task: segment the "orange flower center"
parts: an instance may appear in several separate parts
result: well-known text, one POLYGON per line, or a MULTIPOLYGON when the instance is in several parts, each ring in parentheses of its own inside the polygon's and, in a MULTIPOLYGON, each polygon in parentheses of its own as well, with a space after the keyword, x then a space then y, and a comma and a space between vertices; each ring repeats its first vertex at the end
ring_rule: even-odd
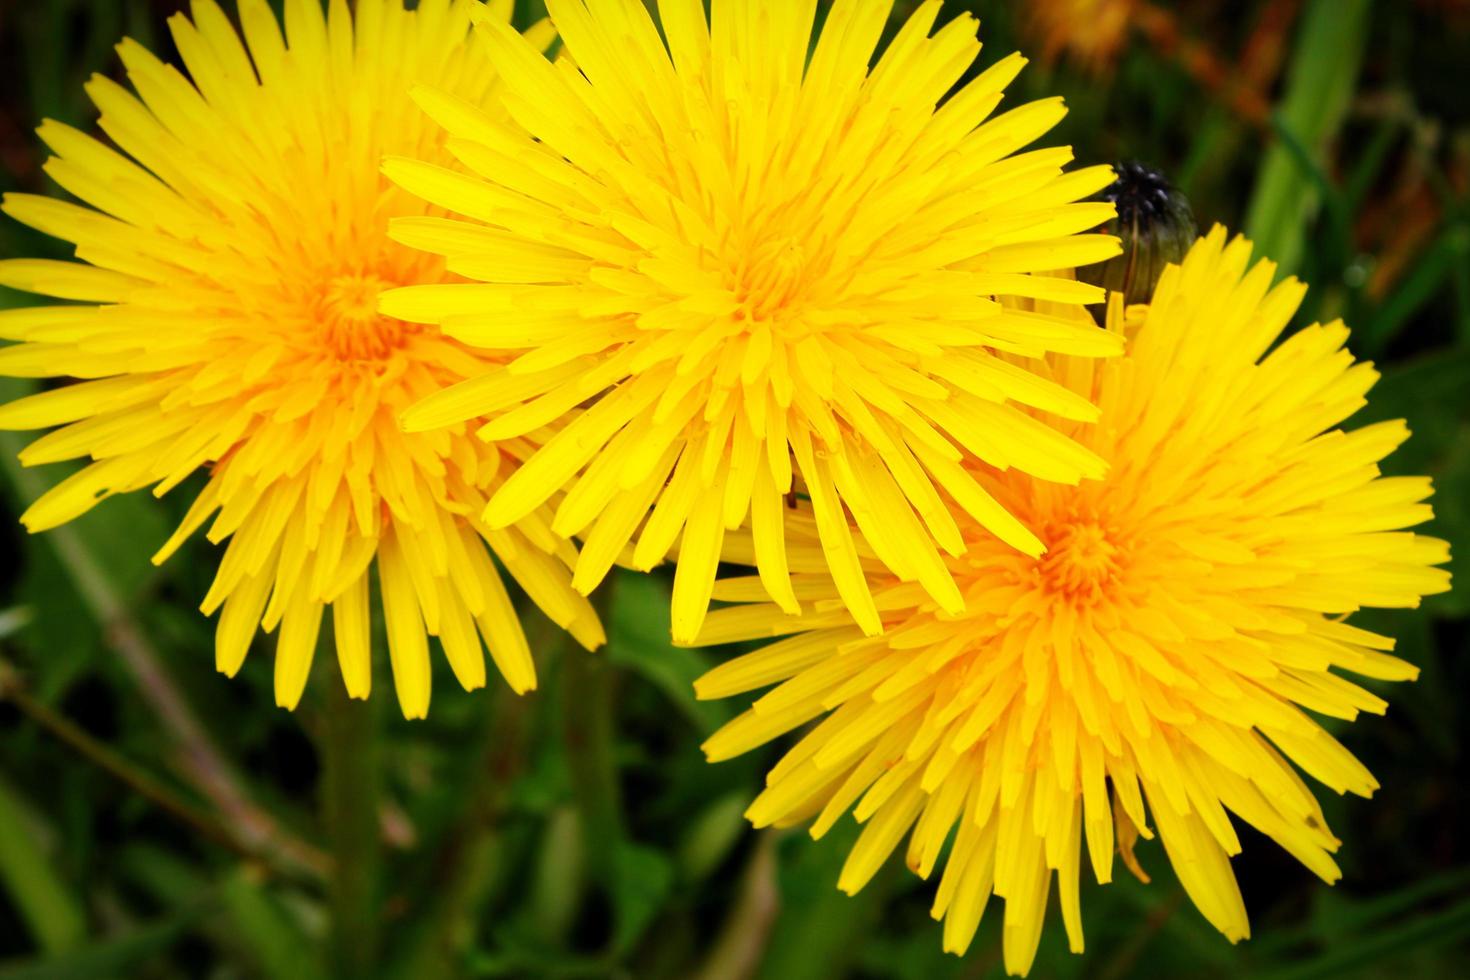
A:
POLYGON ((401 346, 406 337, 415 331, 415 326, 396 319, 379 315, 377 311, 378 296, 382 291, 398 284, 369 271, 341 274, 327 280, 320 293, 315 320, 320 324, 324 345, 337 359, 345 361, 380 360, 401 346))
POLYGON ((725 285, 741 308, 736 317, 756 322, 770 321, 791 313, 796 301, 800 299, 809 282, 807 254, 800 241, 789 237, 776 237, 755 244, 743 251, 726 272, 725 285))
POLYGON ((1126 557, 1125 549, 1118 543, 1116 530, 1093 519, 1068 519, 1049 524, 1043 529, 1042 536, 1049 549, 1037 561, 1041 581, 1049 591, 1085 603, 1095 601, 1113 588, 1123 573, 1126 557))

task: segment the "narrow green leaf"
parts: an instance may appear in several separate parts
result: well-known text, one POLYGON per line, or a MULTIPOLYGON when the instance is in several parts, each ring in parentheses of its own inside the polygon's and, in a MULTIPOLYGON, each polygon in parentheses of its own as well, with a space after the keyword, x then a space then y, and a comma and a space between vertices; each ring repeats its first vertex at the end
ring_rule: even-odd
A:
POLYGON ((536 936, 547 942, 562 943, 570 931, 586 887, 586 858, 583 832, 578 811, 570 807, 559 807, 548 816, 525 906, 536 936))
POLYGON ((1379 356, 1407 322, 1437 295, 1457 262, 1463 264, 1465 260, 1465 242, 1470 236, 1464 228, 1452 226, 1445 230, 1415 258, 1408 273, 1374 314, 1355 335, 1353 344, 1367 356, 1379 356))
POLYGON ((1388 159, 1389 151, 1395 146, 1406 123, 1405 116, 1391 115, 1378 124, 1366 148, 1359 154, 1343 187, 1342 198, 1344 207, 1351 213, 1355 213, 1362 205, 1388 159))
POLYGON ((616 910, 616 925, 611 951, 613 955, 625 953, 639 940, 662 908, 672 889, 674 874, 672 865, 663 852, 655 848, 629 842, 614 846, 613 854, 612 896, 616 910))
MULTIPOLYGON (((1356 81, 1368 35, 1369 0, 1311 0, 1298 30, 1284 99, 1279 108, 1279 126, 1292 134, 1313 160, 1320 162, 1323 151, 1342 125, 1356 81)), ((1280 140, 1265 155, 1244 225, 1247 235, 1254 240, 1260 253, 1277 260, 1283 274, 1295 271, 1303 255, 1306 226, 1322 203, 1320 190, 1309 173, 1304 172, 1295 153, 1280 140)))
POLYGON ((222 882, 219 893, 226 912, 232 921, 240 944, 247 957, 258 964, 264 976, 281 980, 317 980, 324 977, 315 957, 316 944, 309 941, 278 903, 263 887, 255 870, 242 865, 222 882))
POLYGON ((744 812, 750 801, 750 794, 742 788, 715 800, 695 815, 678 848, 679 863, 683 874, 688 880, 699 880, 710 874, 724 861, 746 828, 744 812))
POLYGON ((1398 957, 1463 944, 1470 935, 1470 899, 1466 899, 1440 912, 1414 915, 1402 923, 1334 936, 1331 945, 1319 956, 1305 963, 1259 974, 1262 980, 1313 980, 1367 974, 1367 967, 1398 957))
POLYGON ((123 935, 42 960, 0 965, 0 980, 92 980, 138 976, 138 967, 170 948, 186 931, 198 911, 179 916, 173 916, 159 923, 135 929, 123 935))
POLYGON ((1321 931, 1324 936, 1360 934, 1381 929, 1396 917, 1410 915, 1444 897, 1464 892, 1470 885, 1470 867, 1461 867, 1408 885, 1398 890, 1367 898, 1352 898, 1334 890, 1320 892, 1317 904, 1319 909, 1318 922, 1328 927, 1321 931), (1324 907, 1331 910, 1330 918, 1319 913, 1324 907))
POLYGON ((0 884, 11 898, 41 950, 51 954, 77 947, 86 935, 86 920, 82 904, 44 855, 40 844, 27 820, 22 802, 5 783, 0 782, 0 884))

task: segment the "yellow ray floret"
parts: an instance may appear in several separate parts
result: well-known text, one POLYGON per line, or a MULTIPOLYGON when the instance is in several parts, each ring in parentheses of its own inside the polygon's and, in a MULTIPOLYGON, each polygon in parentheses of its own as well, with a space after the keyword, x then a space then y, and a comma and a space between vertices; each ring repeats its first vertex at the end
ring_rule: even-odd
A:
POLYGON ((1359 408, 1377 375, 1346 352, 1343 324, 1314 325, 1276 343, 1303 296, 1295 280, 1272 287, 1273 264, 1248 265, 1251 244, 1216 229, 1163 277, 1150 307, 1111 310, 1110 328, 1130 341, 1126 357, 1101 363, 1052 358, 1049 377, 1100 406, 1103 422, 1071 434, 1111 464, 1107 479, 1061 488, 1012 473, 980 477, 987 490, 1039 533, 1049 549, 1040 559, 1015 553, 966 522, 971 550, 948 564, 968 603, 955 617, 910 583, 875 575, 875 599, 886 633, 866 638, 845 611, 822 564, 814 516, 792 517, 794 582, 810 611, 793 617, 763 599, 751 578, 719 582, 714 597, 739 604, 710 613, 701 639, 716 642, 788 636, 712 670, 695 685, 702 698, 723 697, 777 685, 704 745, 711 760, 725 759, 820 719, 773 769, 747 815, 758 826, 814 820, 817 837, 849 810, 866 826, 839 879, 844 891, 861 889, 907 833, 907 865, 926 879, 943 863, 933 909, 949 951, 967 950, 991 894, 1004 898, 1003 954, 1009 972, 1024 974, 1035 955, 1054 873, 1070 947, 1083 949, 1078 887, 1084 837, 1096 880, 1109 882, 1116 848, 1139 875, 1133 842, 1157 834, 1183 886, 1204 916, 1234 942, 1248 935, 1247 915, 1228 859, 1239 851, 1236 820, 1259 829, 1329 883, 1337 879, 1336 841, 1298 769, 1338 793, 1371 794, 1374 778, 1312 715, 1351 720, 1361 711, 1382 713, 1386 702, 1343 675, 1382 680, 1412 679, 1417 669, 1392 655, 1393 641, 1349 624, 1345 617, 1362 607, 1409 607, 1449 586, 1447 544, 1405 530, 1430 518, 1428 479, 1379 477, 1378 463, 1409 435, 1401 421, 1344 432, 1336 427, 1359 408))
POLYGON ((1026 149, 1065 114, 1059 99, 995 111, 1024 60, 1015 54, 974 75, 977 22, 963 13, 936 30, 940 2, 921 3, 869 70, 894 4, 889 0, 836 0, 814 45, 815 0, 768 3, 715 0, 708 23, 702 0, 661 0, 661 31, 639 0, 549 0, 568 55, 554 64, 494 19, 479 26, 482 46, 501 72, 511 126, 430 88, 418 96, 472 176, 417 159, 389 159, 385 169, 399 185, 457 214, 455 220, 396 224, 397 239, 447 258, 448 268, 475 282, 387 292, 383 311, 513 359, 490 376, 449 388, 406 413, 412 432, 501 412, 479 430, 486 439, 526 435, 589 400, 596 400, 493 494, 484 518, 495 528, 522 518, 572 479, 552 529, 585 540, 573 585, 586 594, 619 559, 647 569, 678 548, 672 619, 675 637, 690 640, 701 625, 726 532, 749 524, 761 578, 774 602, 798 610, 786 569, 783 496, 809 496, 838 591, 866 632, 882 628, 849 531, 849 515, 872 540, 885 567, 957 613, 964 602, 942 557, 966 546, 941 494, 1013 548, 1036 555, 1043 544, 957 464, 964 448, 994 466, 1069 484, 1103 474, 1102 460, 1056 429, 1056 420, 1093 420, 1088 400, 994 353, 1115 355, 1119 339, 1090 324, 1001 303, 1008 296, 1076 305, 1100 299, 1100 291, 1056 272, 1109 257, 1119 249, 1112 237, 1087 233, 1112 215, 1111 204, 1082 201, 1111 180, 1107 167, 1065 173, 1069 149, 1026 149))
MULTIPOLYGON (((513 689, 535 686, 532 658, 492 553, 545 611, 589 647, 602 641, 596 614, 569 585, 575 551, 551 532, 551 509, 535 508, 494 529, 479 519, 488 498, 554 428, 496 442, 475 440, 461 427, 405 436, 395 418, 433 391, 488 372, 499 360, 432 329, 377 314, 377 294, 390 287, 453 279, 441 259, 394 243, 386 235, 389 215, 431 216, 433 208, 389 184, 379 170, 383 153, 408 154, 452 166, 443 136, 407 95, 410 83, 430 81, 460 99, 485 104, 498 86, 495 69, 479 48, 467 43, 470 0, 424 0, 410 13, 399 0, 360 0, 354 21, 342 0, 286 0, 285 34, 265 0, 239 0, 243 40, 214 0, 194 0, 191 19, 177 14, 169 24, 189 78, 130 40, 117 48, 135 92, 98 75, 87 85, 111 145, 50 121, 39 132, 54 153, 46 172, 83 204, 8 194, 3 209, 14 218, 75 245, 78 262, 0 261, 0 284, 80 303, 0 313, 1 375, 85 379, 0 407, 0 426, 10 429, 56 428, 22 452, 26 465, 85 458, 91 462, 35 502, 21 519, 34 532, 69 521, 109 495, 152 486, 160 496, 203 468, 208 475, 182 526, 154 559, 160 562, 212 517, 208 539, 229 544, 202 608, 218 615, 217 665, 230 675, 239 669, 257 630, 278 630, 276 700, 294 708, 306 683, 324 611, 331 606, 341 670, 349 693, 366 698, 370 688, 370 581, 375 560, 397 690, 405 715, 421 717, 430 704, 428 633, 439 637, 458 680, 468 688, 485 684, 482 640, 513 689)), ((545 48, 553 35, 541 24, 523 43, 545 48)), ((481 14, 504 23, 512 5, 502 1, 481 14)))

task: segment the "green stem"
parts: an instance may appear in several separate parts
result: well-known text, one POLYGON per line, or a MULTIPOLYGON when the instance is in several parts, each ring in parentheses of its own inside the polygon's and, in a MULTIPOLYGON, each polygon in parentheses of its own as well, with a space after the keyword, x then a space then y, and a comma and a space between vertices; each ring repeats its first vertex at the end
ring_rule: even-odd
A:
POLYGON ((331 938, 332 975, 346 979, 372 976, 377 954, 380 849, 378 748, 374 715, 378 700, 353 701, 335 678, 327 683, 329 689, 323 741, 323 771, 324 821, 333 859, 329 890, 332 929, 331 938))
MULTIPOLYGON (((606 882, 611 881, 613 849, 605 845, 610 841, 622 841, 626 834, 615 755, 614 688, 619 677, 603 651, 590 653, 574 648, 561 662, 561 710, 564 737, 573 786, 595 872, 606 882)), ((605 624, 610 621, 613 578, 608 578, 592 599, 605 624)))
MULTIPOLYGON (((396 943, 393 961, 386 975, 397 980, 424 980, 460 976, 466 938, 472 936, 480 911, 494 900, 497 888, 503 883, 504 842, 500 824, 507 809, 510 790, 526 764, 528 730, 539 694, 518 695, 498 676, 490 679, 489 705, 474 743, 480 747, 477 763, 468 766, 460 798, 462 816, 434 858, 434 866, 442 869, 432 904, 420 918, 420 927, 407 933, 396 943)), ((539 675, 544 681, 550 660, 561 658, 562 648, 572 644, 566 634, 542 619, 539 629, 527 630, 539 675)))

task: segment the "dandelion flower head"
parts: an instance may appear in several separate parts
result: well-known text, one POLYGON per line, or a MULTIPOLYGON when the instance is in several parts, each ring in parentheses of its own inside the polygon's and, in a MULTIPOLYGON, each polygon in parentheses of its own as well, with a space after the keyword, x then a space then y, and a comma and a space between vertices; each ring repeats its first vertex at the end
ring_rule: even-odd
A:
POLYGON ((817 0, 772 3, 714 0, 708 21, 702 0, 660 0, 659 27, 638 0, 549 0, 568 57, 552 64, 498 21, 479 30, 504 82, 503 104, 518 130, 459 106, 440 114, 473 177, 409 159, 388 162, 395 181, 460 216, 432 231, 416 225, 396 232, 402 240, 446 256, 449 268, 478 283, 408 288, 384 295, 384 309, 480 348, 515 353, 504 369, 444 391, 404 417, 410 431, 500 412, 480 433, 494 439, 526 434, 590 400, 592 404, 492 495, 485 519, 498 528, 543 505, 553 488, 574 481, 556 511, 554 530, 584 539, 573 586, 588 593, 620 558, 646 570, 678 548, 672 615, 674 636, 691 640, 705 615, 726 531, 750 524, 761 581, 782 608, 797 611, 785 550, 785 497, 810 496, 836 586, 865 631, 882 625, 849 529, 849 512, 891 570, 957 613, 964 603, 943 556, 966 547, 950 504, 1020 551, 1039 554, 1042 543, 959 465, 963 449, 992 465, 1063 483, 1102 475, 1102 461, 1051 424, 1096 417, 1086 399, 997 354, 1103 356, 1118 352, 1118 338, 1089 324, 1000 302, 1017 296, 1074 305, 1100 300, 1100 290, 1054 273, 1115 255, 1116 239, 1088 232, 1113 214, 1110 204, 1083 200, 1111 180, 1105 166, 1064 173, 1069 148, 1025 149, 1065 115, 1057 98, 994 111, 1025 60, 1014 54, 972 73, 980 49, 975 18, 962 13, 936 29, 939 0, 921 3, 869 68, 893 9, 892 0, 835 0, 813 42, 817 0))
MULTIPOLYGON (((425 221, 430 207, 393 186, 380 173, 385 152, 451 162, 443 134, 408 96, 410 85, 429 82, 465 101, 485 102, 498 83, 493 66, 468 39, 470 0, 423 0, 411 12, 398 0, 360 0, 353 17, 343 0, 286 0, 283 30, 265 0, 239 0, 240 33, 213 0, 198 0, 169 24, 187 76, 129 39, 117 47, 133 89, 96 75, 87 86, 110 144, 49 120, 39 133, 54 153, 46 171, 82 204, 22 194, 5 197, 10 216, 76 246, 77 262, 21 259, 0 262, 0 284, 72 302, 0 313, 0 336, 19 342, 0 351, 0 374, 82 379, 0 407, 0 425, 10 429, 59 428, 33 442, 21 456, 27 465, 82 458, 90 462, 34 503, 22 519, 33 532, 63 524, 110 495, 150 487, 160 496, 203 468, 207 478, 178 531, 154 559, 160 562, 213 516, 208 539, 227 546, 202 609, 218 613, 217 666, 230 675, 240 668, 257 630, 278 630, 274 677, 278 703, 294 707, 303 693, 326 606, 332 608, 338 658, 348 693, 366 698, 371 685, 370 576, 375 559, 396 687, 405 715, 423 716, 431 694, 428 634, 437 635, 459 681, 469 689, 486 682, 481 636, 511 687, 522 691, 536 684, 529 650, 492 552, 545 611, 590 646, 602 639, 595 612, 570 586, 571 546, 549 532, 549 510, 492 531, 478 520, 489 491, 533 449, 535 436, 488 443, 463 436, 463 427, 407 436, 395 421, 403 410, 437 389, 488 370, 496 356, 377 312, 378 294, 388 287, 453 279, 439 259, 388 239, 389 216, 425 221)), ((543 23, 523 43, 545 48, 553 35, 543 23)), ((506 21, 513 3, 501 0, 484 15, 506 21)))
POLYGON ((1054 874, 1071 949, 1083 949, 1079 887, 1083 838, 1096 880, 1110 881, 1115 851, 1141 876, 1133 843, 1157 835, 1182 885, 1203 916, 1234 942, 1248 935, 1247 914, 1229 861, 1240 849, 1237 822, 1255 827, 1329 883, 1337 879, 1336 840, 1301 772, 1338 793, 1372 794, 1375 778, 1313 715, 1347 720, 1386 704, 1347 675, 1381 681, 1412 679, 1417 669, 1390 654, 1394 642, 1345 621, 1362 607, 1409 607, 1449 586, 1446 543, 1405 530, 1431 518, 1428 478, 1379 476, 1378 463, 1409 435, 1402 421, 1338 429, 1362 404, 1377 374, 1343 348, 1349 332, 1340 322, 1312 325, 1277 342, 1304 294, 1294 279, 1272 287, 1272 263, 1249 264, 1251 245, 1216 228, 1163 276, 1149 307, 1112 306, 1108 327, 1129 339, 1125 357, 1106 361, 1055 359, 1050 377, 1100 406, 1103 420, 1072 435, 1111 464, 1107 478, 1064 488, 1011 473, 981 475, 990 493, 1041 534, 1049 549, 1041 558, 1017 553, 970 525, 971 549, 949 564, 968 601, 964 615, 949 615, 921 590, 890 576, 874 588, 887 632, 867 638, 841 607, 812 532, 791 550, 797 590, 810 610, 794 618, 763 598, 753 578, 722 581, 714 596, 742 603, 710 613, 701 638, 706 643, 792 635, 714 669, 696 684, 702 697, 721 697, 776 685, 704 746, 711 759, 729 758, 820 718, 772 770, 747 815, 758 826, 812 819, 818 837, 850 810, 865 825, 838 882, 849 894, 863 887, 907 833, 907 865, 926 879, 944 861, 933 907, 947 951, 965 952, 992 894, 1004 899, 1003 944, 1007 970, 1024 974, 1034 959, 1054 874))

